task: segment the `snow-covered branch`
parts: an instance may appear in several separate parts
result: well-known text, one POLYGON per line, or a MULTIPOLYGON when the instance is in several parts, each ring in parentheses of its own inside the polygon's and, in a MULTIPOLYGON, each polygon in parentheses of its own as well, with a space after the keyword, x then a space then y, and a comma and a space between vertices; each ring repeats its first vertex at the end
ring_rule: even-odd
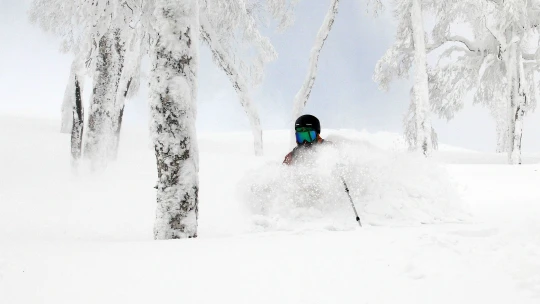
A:
POLYGON ((218 37, 210 23, 204 11, 201 11, 200 18, 200 29, 201 39, 209 45, 214 59, 219 66, 226 74, 233 86, 245 111, 248 116, 254 137, 255 154, 259 156, 263 154, 262 130, 258 113, 249 94, 249 88, 244 79, 239 73, 232 61, 224 50, 217 38, 218 37))
POLYGON ((442 61, 452 57, 455 52, 464 54, 459 56, 476 56, 477 53, 472 52, 460 45, 453 45, 448 48, 442 52, 437 62, 437 64, 441 64, 442 61))
POLYGON ((457 35, 453 35, 445 38, 444 40, 434 44, 427 46, 427 51, 429 52, 433 51, 446 44, 447 43, 459 43, 463 45, 465 47, 471 52, 482 52, 487 51, 487 48, 483 48, 479 46, 472 41, 462 36, 457 35))
POLYGON ((304 82, 301 88, 295 96, 293 108, 293 121, 298 117, 305 106, 308 100, 316 78, 318 65, 318 60, 322 49, 331 29, 338 11, 339 0, 331 0, 331 5, 318 32, 315 43, 311 50, 308 71, 304 82))
POLYGON ((450 121, 464 106, 464 96, 473 89, 478 80, 478 72, 481 62, 478 57, 465 56, 456 62, 448 65, 442 65, 438 64, 430 74, 430 98, 432 111, 440 117, 450 121))
POLYGON ((485 26, 486 28, 491 34, 499 43, 502 49, 506 49, 508 45, 505 35, 489 22, 486 21, 485 26))
MULTIPOLYGON (((321 51, 332 27, 336 16, 338 12, 339 0, 331 0, 331 5, 319 30, 313 47, 312 47, 310 55, 308 71, 306 77, 302 86, 295 96, 293 103, 292 120, 293 122, 299 117, 308 101, 317 75, 318 62, 321 51)), ((294 144, 294 131, 291 131, 291 144, 294 144)))

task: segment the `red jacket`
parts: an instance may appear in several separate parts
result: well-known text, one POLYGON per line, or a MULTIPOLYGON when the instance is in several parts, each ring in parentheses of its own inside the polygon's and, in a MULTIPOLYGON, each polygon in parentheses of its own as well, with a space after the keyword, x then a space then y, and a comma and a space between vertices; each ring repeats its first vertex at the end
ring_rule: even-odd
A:
MULTIPOLYGON (((282 164, 291 165, 294 159, 294 155, 296 151, 298 148, 298 146, 286 155, 284 160, 282 164)), ((326 141, 319 136, 321 135, 317 135, 317 139, 316 143, 319 144, 326 143, 326 141)))

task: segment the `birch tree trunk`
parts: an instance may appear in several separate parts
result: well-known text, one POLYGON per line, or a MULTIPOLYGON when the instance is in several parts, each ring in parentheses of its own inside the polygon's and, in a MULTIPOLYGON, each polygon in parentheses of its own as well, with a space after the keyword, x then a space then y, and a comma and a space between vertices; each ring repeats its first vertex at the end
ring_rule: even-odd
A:
MULTIPOLYGON (((117 112, 117 116, 114 122, 114 134, 111 152, 110 153, 110 160, 117 160, 119 146, 120 136, 123 119, 126 98, 129 91, 132 80, 132 77, 125 84, 125 89, 121 91, 117 98, 116 105, 121 108, 117 112)), ((122 88, 122 86, 119 87, 122 88)))
MULTIPOLYGON (((509 127, 507 126, 508 122, 508 120, 505 116, 504 119, 495 119, 497 139, 496 153, 508 153, 509 149, 509 143, 508 145, 509 137, 508 133, 509 131, 509 127)), ((499 112, 501 113, 507 113, 508 111, 508 107, 505 107, 504 109, 499 112)))
POLYGON ((414 60, 415 66, 415 72, 414 95, 416 124, 416 150, 420 149, 425 156, 429 156, 432 151, 433 145, 431 136, 432 132, 430 117, 429 90, 427 68, 427 61, 425 41, 425 34, 423 24, 423 15, 420 0, 412 0, 411 22, 412 26, 415 56, 414 60))
POLYGON ((516 100, 514 119, 513 118, 514 125, 513 144, 510 156, 511 164, 521 164, 522 162, 521 154, 522 150, 522 145, 523 123, 524 113, 525 115, 524 105, 525 95, 518 94, 516 100))
POLYGON ((120 40, 121 36, 117 36, 116 48, 119 55, 121 67, 120 71, 121 73, 115 104, 115 111, 117 115, 113 122, 114 138, 113 136, 112 150, 110 154, 110 160, 117 160, 121 132, 126 101, 139 89, 140 79, 140 68, 143 55, 144 52, 141 51, 141 45, 143 42, 141 38, 141 33, 137 32, 133 32, 131 36, 125 41, 120 40))
MULTIPOLYGON (((293 102, 292 120, 293 122, 301 115, 310 96, 312 88, 313 88, 317 74, 318 62, 321 51, 332 27, 338 11, 339 0, 331 0, 331 5, 326 15, 323 23, 318 32, 315 43, 311 51, 308 72, 301 88, 297 93, 293 102)), ((294 131, 293 129, 290 134, 290 140, 291 146, 294 146, 296 141, 294 131)))
POLYGON ((131 80, 130 76, 125 75, 124 70, 126 50, 126 42, 121 40, 120 33, 119 31, 114 34, 114 50, 117 60, 117 67, 116 71, 118 74, 118 81, 116 91, 116 96, 114 102, 114 106, 112 114, 112 133, 110 146, 108 153, 109 160, 115 160, 117 159, 120 136, 121 125, 123 117, 125 102, 131 80))
POLYGON ((254 150, 256 156, 263 156, 263 149, 262 130, 259 115, 250 95, 248 87, 245 81, 238 72, 233 63, 223 50, 218 40, 216 40, 217 36, 207 19, 205 14, 201 12, 200 19, 200 27, 201 37, 209 46, 212 52, 214 59, 222 70, 224 71, 232 84, 247 115, 251 126, 254 140, 254 150))
POLYGON ((197 238, 198 201, 198 150, 195 126, 197 86, 197 72, 199 60, 199 9, 198 0, 157 0, 154 13, 156 20, 155 27, 156 41, 151 54, 152 66, 150 81, 151 130, 156 156, 158 176, 157 191, 157 207, 154 234, 155 239, 197 238))
POLYGON ((526 97, 524 88, 526 87, 526 79, 523 72, 523 64, 520 52, 516 43, 512 43, 509 47, 509 54, 510 58, 508 66, 509 66, 508 72, 509 74, 508 80, 510 81, 509 87, 510 99, 509 111, 508 116, 509 120, 508 145, 509 143, 508 156, 509 164, 521 164, 521 144, 523 129, 523 120, 525 111, 526 97))
POLYGON ((77 75, 75 75, 74 78, 74 106, 72 106, 72 119, 71 144, 72 166, 75 170, 81 157, 82 149, 83 132, 84 124, 84 111, 82 101, 82 89, 81 84, 77 75))
POLYGON ((94 86, 90 108, 88 128, 84 150, 85 156, 91 160, 93 169, 100 169, 105 167, 109 158, 114 145, 115 121, 118 116, 118 110, 115 103, 122 67, 120 54, 116 45, 117 37, 119 33, 119 29, 108 31, 100 40, 99 43, 99 54, 97 59, 96 68, 94 79, 94 86))

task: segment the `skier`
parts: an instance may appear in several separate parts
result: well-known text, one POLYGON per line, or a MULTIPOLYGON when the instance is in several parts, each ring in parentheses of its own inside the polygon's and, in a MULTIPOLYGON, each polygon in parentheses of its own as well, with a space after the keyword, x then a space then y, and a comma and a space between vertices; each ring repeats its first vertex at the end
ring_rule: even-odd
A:
MULTIPOLYGON (((297 146, 291 152, 287 154, 282 164, 291 165, 300 163, 303 164, 313 165, 316 158, 312 157, 318 147, 324 146, 328 144, 332 145, 332 143, 321 138, 320 135, 321 129, 319 120, 314 115, 303 115, 298 118, 295 123, 295 133, 297 146)), ((361 228, 362 226, 361 221, 349 191, 347 184, 343 176, 339 176, 349 199, 355 215, 355 219, 361 228)))
POLYGON ((323 144, 330 143, 320 137, 321 128, 319 120, 315 116, 307 114, 299 117, 295 123, 295 133, 297 146, 289 153, 285 157, 283 164, 290 165, 297 163, 297 161, 309 158, 309 155, 313 153, 313 148, 323 144))

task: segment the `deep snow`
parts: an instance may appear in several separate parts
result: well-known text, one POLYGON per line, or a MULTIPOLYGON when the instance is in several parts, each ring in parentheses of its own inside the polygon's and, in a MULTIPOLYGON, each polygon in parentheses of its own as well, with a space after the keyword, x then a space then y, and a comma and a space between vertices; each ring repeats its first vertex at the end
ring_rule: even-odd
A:
POLYGON ((155 208, 155 171, 154 156, 146 132, 127 127, 123 130, 118 161, 102 173, 91 175, 83 168, 74 176, 69 166, 69 136, 59 133, 59 122, 0 115, 0 303, 215 303, 538 303, 540 299, 540 170, 538 154, 524 157, 525 166, 507 166, 504 155, 480 153, 443 145, 430 162, 403 153, 403 142, 394 134, 346 130, 326 132, 322 135, 339 145, 339 149, 321 154, 317 172, 288 169, 279 165, 287 151, 289 136, 288 131, 269 131, 264 133, 265 157, 254 157, 251 133, 200 134, 200 238, 190 240, 152 241, 152 231, 155 208), (364 228, 357 228, 346 197, 337 189, 338 183, 303 178, 304 173, 332 176, 336 166, 344 163, 355 169, 344 172, 364 222, 364 228), (315 187, 320 187, 317 197, 303 198, 315 187))

